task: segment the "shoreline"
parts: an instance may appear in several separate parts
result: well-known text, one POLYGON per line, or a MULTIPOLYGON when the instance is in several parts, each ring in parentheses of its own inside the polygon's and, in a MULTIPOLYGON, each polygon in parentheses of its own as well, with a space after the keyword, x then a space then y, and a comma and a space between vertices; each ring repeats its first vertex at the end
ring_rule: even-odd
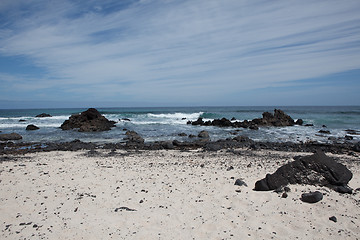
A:
POLYGON ((0 178, 2 186, 0 190, 0 235, 2 239, 38 238, 49 239, 176 239, 318 239, 358 239, 360 230, 360 189, 360 166, 359 155, 355 156, 347 154, 327 154, 348 167, 354 173, 349 185, 355 190, 353 194, 340 194, 328 188, 308 185, 289 185, 291 190, 286 198, 273 191, 259 192, 253 190, 255 182, 300 155, 305 156, 311 154, 307 152, 280 151, 243 147, 230 150, 204 151, 200 149, 175 150, 117 149, 96 149, 65 151, 33 152, 22 155, 7 156, 7 161, 0 162, 0 178), (300 199, 301 193, 310 191, 321 191, 325 198, 320 202, 313 204, 304 203, 300 199), (248 186, 234 186, 235 179, 242 179, 248 186), (328 219, 335 215, 337 222, 328 219))
POLYGON ((78 140, 74 140, 70 142, 16 142, 10 141, 4 142, 0 142, 0 155, 23 154, 37 152, 66 151, 91 150, 107 149, 116 150, 190 150, 199 149, 212 152, 226 149, 229 150, 237 148, 245 148, 253 150, 269 150, 295 152, 316 152, 317 150, 321 150, 325 152, 344 154, 344 153, 355 156, 359 156, 360 150, 360 142, 332 143, 307 142, 305 143, 283 142, 267 142, 255 141, 243 136, 239 136, 232 139, 221 139, 216 141, 212 141, 208 139, 196 139, 192 141, 186 141, 182 142, 177 140, 171 141, 162 141, 150 142, 138 141, 138 139, 125 141, 126 142, 108 143, 84 142, 78 140))

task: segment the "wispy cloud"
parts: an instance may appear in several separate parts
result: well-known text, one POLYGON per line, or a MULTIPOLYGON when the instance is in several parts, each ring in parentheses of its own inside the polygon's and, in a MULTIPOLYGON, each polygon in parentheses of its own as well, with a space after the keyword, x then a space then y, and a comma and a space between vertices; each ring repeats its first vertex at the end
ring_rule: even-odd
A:
POLYGON ((8 82, 3 76, 7 73, 5 69, 0 77, 0 82, 3 87, 0 93, 10 97, 5 91, 11 88, 15 91, 47 89, 49 98, 70 92, 91 100, 95 91, 98 99, 123 100, 180 100, 186 98, 194 100, 220 98, 239 91, 270 87, 281 83, 317 77, 360 68, 360 1, 276 1, 200 0, 178 1, 172 0, 154 1, 89 1, 85 4, 74 1, 15 1, 3 0, 0 4, 0 57, 5 59, 9 56, 27 57, 32 65, 47 70, 38 74, 37 79, 23 77, 25 73, 14 74, 13 78, 22 80, 8 82))

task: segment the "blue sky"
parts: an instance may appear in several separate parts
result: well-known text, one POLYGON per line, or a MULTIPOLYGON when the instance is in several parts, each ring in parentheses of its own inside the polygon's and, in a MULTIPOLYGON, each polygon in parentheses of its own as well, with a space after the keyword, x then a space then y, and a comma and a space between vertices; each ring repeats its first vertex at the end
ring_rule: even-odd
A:
POLYGON ((0 108, 35 107, 57 107, 170 106, 235 105, 360 105, 360 0, 337 1, 306 1, 178 0, 122 0, 85 1, 0 0, 0 108))

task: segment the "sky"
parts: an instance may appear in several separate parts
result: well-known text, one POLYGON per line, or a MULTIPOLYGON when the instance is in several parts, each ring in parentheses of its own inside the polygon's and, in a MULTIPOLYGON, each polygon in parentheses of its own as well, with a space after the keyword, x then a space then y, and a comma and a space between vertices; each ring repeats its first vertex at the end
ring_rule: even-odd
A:
POLYGON ((221 106, 316 105, 360 105, 360 1, 306 0, 302 1, 282 0, 267 1, 219 0, 61 0, 0 0, 0 108, 90 107, 159 106, 221 106))

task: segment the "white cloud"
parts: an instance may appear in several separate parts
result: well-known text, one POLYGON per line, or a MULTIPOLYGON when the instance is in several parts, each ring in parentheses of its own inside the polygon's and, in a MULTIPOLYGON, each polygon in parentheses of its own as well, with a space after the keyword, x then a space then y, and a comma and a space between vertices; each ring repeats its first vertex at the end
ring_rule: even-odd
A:
POLYGON ((192 0, 190 1, 143 1, 130 4, 116 11, 107 11, 105 5, 114 7, 110 0, 103 5, 96 4, 83 6, 64 1, 58 2, 34 1, 34 5, 26 3, 31 12, 20 11, 19 6, 8 0, 0 6, 0 11, 7 11, 9 21, 16 20, 12 23, 4 23, 0 32, 0 54, 4 56, 25 56, 31 59, 35 65, 49 70, 46 76, 39 76, 39 84, 31 84, 34 78, 28 79, 28 86, 41 86, 41 81, 47 83, 42 86, 53 87, 67 85, 69 89, 74 83, 74 93, 83 94, 94 92, 93 88, 86 89, 86 84, 101 86, 102 97, 116 99, 116 93, 124 91, 135 99, 172 98, 219 98, 240 90, 271 86, 284 82, 321 76, 360 68, 360 1, 282 1, 192 0), (83 90, 77 90, 79 85, 83 85, 83 90))

